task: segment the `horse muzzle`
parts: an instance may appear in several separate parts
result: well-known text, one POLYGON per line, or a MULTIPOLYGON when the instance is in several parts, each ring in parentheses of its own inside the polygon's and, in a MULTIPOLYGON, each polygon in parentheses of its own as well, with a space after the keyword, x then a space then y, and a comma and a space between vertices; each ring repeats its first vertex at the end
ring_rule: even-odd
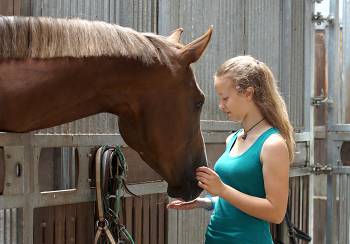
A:
POLYGON ((197 186, 197 181, 185 181, 183 185, 181 186, 168 186, 168 188, 167 192, 170 197, 180 199, 186 201, 190 201, 198 197, 202 191, 202 190, 204 190, 197 186))

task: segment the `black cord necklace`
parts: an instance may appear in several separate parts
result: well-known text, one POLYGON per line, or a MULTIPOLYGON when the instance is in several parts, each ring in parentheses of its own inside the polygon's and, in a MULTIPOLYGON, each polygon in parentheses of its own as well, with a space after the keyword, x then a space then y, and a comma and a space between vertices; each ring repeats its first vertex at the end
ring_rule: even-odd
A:
POLYGON ((249 129, 246 131, 244 131, 244 133, 242 137, 243 140, 247 140, 246 139, 248 135, 248 131, 249 132, 260 123, 264 120, 264 118, 262 119, 255 124, 249 129))

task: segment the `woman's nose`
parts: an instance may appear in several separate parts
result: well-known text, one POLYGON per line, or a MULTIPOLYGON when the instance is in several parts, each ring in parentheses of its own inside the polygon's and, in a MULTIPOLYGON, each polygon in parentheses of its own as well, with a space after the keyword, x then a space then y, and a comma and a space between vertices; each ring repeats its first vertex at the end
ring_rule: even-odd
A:
POLYGON ((219 107, 220 110, 224 110, 222 109, 224 108, 222 103, 220 102, 218 107, 219 107))

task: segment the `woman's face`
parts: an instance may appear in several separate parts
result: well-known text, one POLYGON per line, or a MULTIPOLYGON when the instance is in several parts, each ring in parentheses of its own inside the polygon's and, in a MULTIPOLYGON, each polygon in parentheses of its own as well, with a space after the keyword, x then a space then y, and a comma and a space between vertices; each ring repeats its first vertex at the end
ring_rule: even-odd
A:
POLYGON ((245 95, 238 93, 234 85, 234 83, 230 77, 226 76, 216 77, 215 76, 214 85, 216 92, 219 97, 219 108, 228 115, 229 119, 235 122, 241 122, 246 114, 247 108, 246 104, 247 100, 245 95))

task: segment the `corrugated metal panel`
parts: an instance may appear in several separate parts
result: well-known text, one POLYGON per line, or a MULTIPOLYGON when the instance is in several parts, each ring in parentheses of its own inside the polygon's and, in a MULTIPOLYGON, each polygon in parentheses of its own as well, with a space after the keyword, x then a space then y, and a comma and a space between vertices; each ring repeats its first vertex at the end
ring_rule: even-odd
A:
POLYGON ((251 55, 267 64, 272 70, 276 78, 279 79, 280 63, 280 39, 281 35, 280 26, 280 10, 281 12, 280 0, 250 0, 245 2, 245 39, 246 37, 245 46, 245 54, 251 55))
POLYGON ((22 243, 22 226, 19 225, 22 223, 22 211, 18 209, 14 208, 12 209, 1 209, 0 212, 0 243, 3 244, 15 244, 22 243))
MULTIPOLYGON (((32 0, 31 5, 32 12, 28 15, 37 16, 66 17, 75 17, 92 20, 100 20, 126 26, 144 32, 157 32, 157 0, 124 0, 120 1, 98 0, 32 0)), ((38 131, 37 133, 44 134, 109 134, 118 133, 117 116, 111 114, 103 113, 94 116, 51 128, 38 131)))
POLYGON ((304 44, 305 46, 304 39, 304 0, 297 0, 292 2, 292 12, 293 16, 292 21, 292 49, 291 78, 289 82, 290 90, 290 98, 289 113, 293 124, 296 129, 302 129, 304 125, 304 95, 303 97, 304 91, 304 44))
POLYGON ((246 26, 245 33, 246 37, 245 46, 246 53, 256 57, 267 63, 274 73, 275 77, 279 80, 279 86, 287 104, 291 120, 296 129, 302 129, 304 125, 304 100, 303 96, 304 92, 304 6, 304 1, 292 1, 292 14, 293 18, 290 18, 291 23, 283 23, 283 16, 288 13, 282 12, 291 10, 287 8, 283 8, 281 1, 277 0, 267 0, 259 1, 255 0, 245 1, 245 20, 246 26), (286 51, 281 49, 281 44, 283 48, 290 47, 290 72, 287 77, 281 74, 282 71, 280 65, 284 59, 289 58, 282 55, 286 51), (291 39, 286 39, 282 36, 285 32, 284 28, 288 28, 288 25, 291 25, 291 39), (290 42, 290 46, 286 45, 285 41, 290 42), (285 78, 280 81, 280 77, 285 78), (265 14, 260 14, 262 12, 265 14))
POLYGON ((194 65, 194 70, 199 84, 206 96, 206 101, 203 110, 202 119, 211 120, 227 120, 226 116, 217 109, 218 102, 213 85, 213 75, 220 64, 229 58, 239 54, 243 54, 243 28, 244 24, 243 8, 243 1, 239 1, 225 0, 221 1, 201 0, 182 0, 178 1, 164 0, 159 0, 159 14, 160 34, 168 34, 170 30, 180 27, 184 27, 184 30, 182 42, 186 44, 192 41, 202 35, 207 30, 210 25, 214 25, 214 33, 208 48, 201 59, 194 65))

